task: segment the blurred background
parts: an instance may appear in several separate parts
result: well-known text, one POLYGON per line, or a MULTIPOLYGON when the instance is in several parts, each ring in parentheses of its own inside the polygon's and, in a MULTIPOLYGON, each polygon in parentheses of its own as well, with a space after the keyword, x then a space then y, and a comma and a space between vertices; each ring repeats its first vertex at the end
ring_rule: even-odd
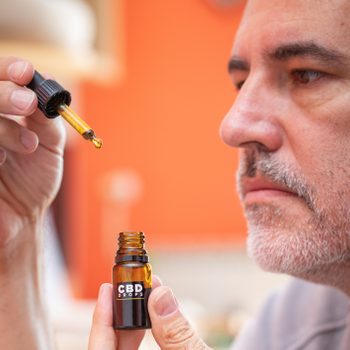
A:
MULTIPOLYGON (((100 284, 110 280, 118 233, 127 230, 144 230, 153 269, 174 291, 183 310, 209 345, 217 349, 227 349, 241 327, 255 312, 268 292, 286 282, 286 277, 269 274, 259 270, 245 255, 245 223, 235 190, 236 151, 223 144, 218 135, 220 121, 233 102, 235 93, 227 74, 227 64, 233 40, 244 6, 242 0, 22 0, 0 0, 0 50, 2 55, 20 56, 30 60, 39 71, 50 74, 73 94, 72 106, 105 142, 99 151, 70 129, 65 158, 65 170, 62 188, 47 218, 46 271, 48 303, 59 350, 86 349, 92 311, 100 284)), ((158 349, 148 335, 143 344, 143 349, 158 349)))

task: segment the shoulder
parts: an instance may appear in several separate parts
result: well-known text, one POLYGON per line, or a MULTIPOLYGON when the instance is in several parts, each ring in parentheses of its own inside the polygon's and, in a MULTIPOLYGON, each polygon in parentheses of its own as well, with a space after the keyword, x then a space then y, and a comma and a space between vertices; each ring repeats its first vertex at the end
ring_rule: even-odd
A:
POLYGON ((293 279, 287 286, 280 290, 275 292, 269 297, 256 318, 246 327, 238 338, 233 349, 237 350, 244 349, 244 350, 253 349, 259 344, 259 349, 286 349, 292 344, 300 344, 317 335, 323 332, 334 332, 345 328, 349 310, 349 300, 347 296, 339 291, 333 288, 296 279, 293 279))

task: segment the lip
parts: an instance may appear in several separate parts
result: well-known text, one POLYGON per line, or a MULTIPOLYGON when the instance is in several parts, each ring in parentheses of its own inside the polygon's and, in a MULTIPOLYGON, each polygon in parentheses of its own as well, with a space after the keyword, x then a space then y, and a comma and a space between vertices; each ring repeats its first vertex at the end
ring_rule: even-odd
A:
POLYGON ((242 192, 243 198, 245 202, 249 202, 253 201, 271 199, 272 197, 276 197, 297 196, 297 194, 291 191, 287 188, 283 186, 267 180, 263 178, 244 178, 242 181, 242 192))

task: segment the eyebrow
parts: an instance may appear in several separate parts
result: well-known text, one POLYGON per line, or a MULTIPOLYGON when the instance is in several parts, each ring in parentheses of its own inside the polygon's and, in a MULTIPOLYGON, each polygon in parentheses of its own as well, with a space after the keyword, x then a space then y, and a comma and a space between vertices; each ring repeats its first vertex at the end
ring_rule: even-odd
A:
MULTIPOLYGON (((340 52, 333 49, 329 49, 309 40, 308 42, 295 42, 281 45, 272 50, 268 50, 264 51, 264 55, 270 59, 276 61, 286 61, 295 57, 308 57, 319 61, 324 64, 345 65, 349 58, 340 52)), ((228 61, 228 71, 230 73, 236 70, 241 71, 249 71, 249 64, 245 59, 234 56, 228 61)))
POLYGON ((234 71, 234 70, 243 71, 249 71, 249 66, 248 62, 244 60, 237 57, 231 57, 228 63, 228 72, 230 73, 234 71))
POLYGON ((268 57, 275 60, 284 61, 294 57, 307 57, 312 58, 324 63, 344 63, 346 60, 346 56, 338 51, 324 47, 311 41, 309 42, 298 42, 282 45, 279 46, 270 52, 269 51, 265 52, 268 57))

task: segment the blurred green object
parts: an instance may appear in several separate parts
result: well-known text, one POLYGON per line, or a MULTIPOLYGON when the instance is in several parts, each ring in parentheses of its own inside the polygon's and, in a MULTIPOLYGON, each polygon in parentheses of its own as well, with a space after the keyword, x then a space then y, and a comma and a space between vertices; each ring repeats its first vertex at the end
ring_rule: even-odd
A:
POLYGON ((214 332, 206 337, 205 342, 211 347, 218 350, 226 350, 230 349, 230 347, 233 341, 234 341, 234 337, 228 333, 223 331, 224 332, 214 332))

